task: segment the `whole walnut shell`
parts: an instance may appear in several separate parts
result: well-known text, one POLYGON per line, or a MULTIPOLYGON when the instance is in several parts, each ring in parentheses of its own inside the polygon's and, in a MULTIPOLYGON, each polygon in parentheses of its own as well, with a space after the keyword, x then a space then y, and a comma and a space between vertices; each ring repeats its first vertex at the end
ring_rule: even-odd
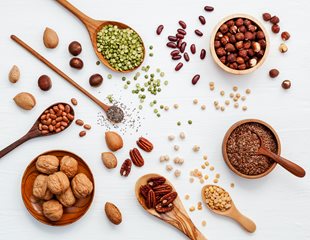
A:
POLYGON ((40 174, 36 178, 33 185, 33 196, 35 196, 37 198, 45 200, 50 200, 53 196, 53 195, 47 187, 47 182, 48 176, 40 174))
POLYGON ((52 174, 58 171, 59 164, 59 160, 56 156, 50 155, 41 155, 43 156, 39 156, 36 162, 36 169, 41 172, 47 174, 52 174))
POLYGON ((59 195, 57 195, 57 198, 61 203, 64 207, 70 207, 75 204, 76 200, 71 188, 70 186, 65 192, 59 195))
POLYGON ((79 173, 72 179, 71 183, 73 192, 76 198, 84 198, 88 196, 93 190, 93 185, 92 183, 85 174, 81 173, 79 173))
POLYGON ((60 220, 63 214, 63 206, 56 200, 50 200, 43 203, 43 212, 44 216, 48 218, 48 219, 52 221, 56 221, 60 220))
POLYGON ((60 171, 48 176, 47 185, 49 190, 56 195, 64 193, 69 187, 70 185, 69 179, 68 179, 67 175, 60 171))
POLYGON ((70 178, 74 177, 77 173, 78 169, 78 164, 77 160, 69 156, 65 156, 61 159, 60 164, 60 171, 64 172, 69 178, 70 178))

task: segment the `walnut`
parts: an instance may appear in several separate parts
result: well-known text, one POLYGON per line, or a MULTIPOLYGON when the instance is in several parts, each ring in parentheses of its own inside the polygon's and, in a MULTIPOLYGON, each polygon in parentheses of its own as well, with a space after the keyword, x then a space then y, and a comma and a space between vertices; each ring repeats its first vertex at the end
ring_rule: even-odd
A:
POLYGON ((67 156, 65 156, 61 159, 60 164, 60 170, 63 172, 70 178, 74 177, 77 173, 78 169, 78 162, 74 158, 67 156))
POLYGON ((47 185, 49 190, 53 193, 58 195, 59 194, 63 193, 67 190, 70 185, 69 179, 68 179, 67 175, 60 171, 48 176, 48 178, 47 185))
POLYGON ((59 164, 59 160, 56 156, 50 155, 43 155, 37 158, 39 159, 36 162, 36 166, 37 170, 43 173, 48 174, 53 174, 53 173, 58 171, 59 164))
POLYGON ((81 173, 79 173, 73 178, 71 183, 72 185, 72 189, 75 196, 75 197, 80 198, 84 198, 88 196, 93 190, 93 185, 92 183, 85 174, 81 173))
POLYGON ((53 197, 53 195, 47 187, 47 182, 48 176, 40 174, 36 178, 33 185, 33 195, 38 198, 40 199, 49 200, 53 197))
POLYGON ((63 214, 63 206, 56 200, 50 200, 43 203, 43 212, 44 216, 48 218, 48 219, 52 221, 56 221, 60 220, 63 214))
POLYGON ((57 198, 61 203, 64 207, 70 207, 74 204, 76 200, 72 191, 71 187, 69 187, 65 192, 59 195, 57 195, 57 198))

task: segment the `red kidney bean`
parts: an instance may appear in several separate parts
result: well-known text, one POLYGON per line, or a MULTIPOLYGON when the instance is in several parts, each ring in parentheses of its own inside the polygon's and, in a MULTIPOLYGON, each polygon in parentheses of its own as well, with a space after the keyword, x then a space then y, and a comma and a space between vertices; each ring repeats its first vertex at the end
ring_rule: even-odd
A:
POLYGON ((177 48, 181 49, 179 48, 181 48, 182 40, 183 39, 179 39, 177 43, 177 48))
POLYGON ((195 85, 196 85, 196 84, 199 80, 200 79, 200 75, 198 74, 196 74, 192 79, 192 84, 195 85))
POLYGON ((178 46, 173 42, 169 42, 165 45, 168 47, 171 48, 175 48, 178 46))
POLYGON ((160 35, 164 28, 164 26, 163 25, 159 25, 156 31, 157 35, 160 35))
POLYGON ((181 53, 185 53, 184 52, 186 48, 187 43, 185 42, 184 41, 181 45, 180 49, 181 53))
POLYGON ((195 32, 195 34, 201 37, 202 35, 203 37, 203 34, 200 30, 196 29, 195 32))
POLYGON ((186 29, 187 26, 185 22, 181 20, 180 19, 179 24, 183 29, 186 29))
POLYGON ((206 20, 205 20, 204 16, 199 16, 199 20, 203 26, 204 25, 206 24, 206 20))
POLYGON ((174 50, 170 53, 172 57, 173 56, 180 54, 179 53, 181 52, 178 50, 174 50))
POLYGON ((187 52, 185 52, 183 56, 186 62, 189 62, 190 60, 189 56, 187 52))
POLYGON ((196 52, 196 48, 195 44, 192 44, 190 47, 192 55, 193 54, 197 53, 196 52))
POLYGON ((179 39, 183 39, 184 37, 184 35, 179 33, 175 35, 177 36, 176 37, 179 39))
POLYGON ((178 60, 182 58, 182 56, 180 55, 176 55, 172 56, 173 61, 174 60, 178 60))
POLYGON ((175 68, 175 71, 179 71, 183 66, 183 63, 181 62, 177 64, 175 68))
POLYGON ((186 31, 182 29, 178 29, 177 31, 179 34, 186 35, 186 31))
POLYGON ((204 49, 202 49, 200 55, 200 59, 203 60, 205 58, 206 54, 206 50, 204 49))
POLYGON ((174 42, 176 42, 178 40, 177 37, 173 36, 168 36, 168 40, 174 42))
POLYGON ((212 12, 214 9, 214 7, 210 6, 206 6, 205 5, 204 10, 208 12, 212 12))

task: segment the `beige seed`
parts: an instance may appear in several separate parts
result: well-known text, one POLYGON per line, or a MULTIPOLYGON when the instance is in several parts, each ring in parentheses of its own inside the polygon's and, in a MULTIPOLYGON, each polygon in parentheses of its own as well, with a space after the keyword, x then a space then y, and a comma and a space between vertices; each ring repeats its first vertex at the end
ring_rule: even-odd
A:
POLYGON ((202 104, 204 105, 201 105, 201 109, 204 110, 206 109, 206 105, 202 104))
POLYGON ((225 93, 222 89, 220 92, 221 97, 222 96, 226 95, 225 94, 225 93))
POLYGON ((207 160, 205 163, 206 166, 209 166, 209 162, 207 160))
POLYGON ((201 149, 200 148, 198 145, 194 145, 193 147, 193 151, 196 152, 197 152, 201 149))
POLYGON ((204 219, 202 222, 202 226, 205 227, 206 225, 206 221, 204 219))
POLYGON ((181 175, 181 171, 179 170, 175 170, 174 175, 176 176, 174 177, 179 177, 181 175))
POLYGON ((175 136, 173 135, 169 135, 168 138, 169 141, 173 141, 175 138, 175 136))
POLYGON ((203 159, 206 160, 207 160, 208 156, 207 158, 207 155, 203 155, 203 159))
POLYGON ((165 111, 168 111, 169 109, 168 105, 167 107, 166 105, 164 108, 165 111))
POLYGON ((231 183, 230 186, 232 188, 234 188, 235 184, 233 183, 231 183))
POLYGON ((185 138, 185 133, 183 132, 182 131, 179 135, 180 139, 184 140, 185 138))
POLYGON ((237 93, 236 96, 238 99, 242 96, 241 95, 240 93, 237 93))
POLYGON ((284 53, 288 51, 288 48, 286 44, 282 43, 281 43, 279 47, 279 51, 282 53, 284 53))
POLYGON ((209 86, 214 86, 214 82, 209 82, 209 86))
POLYGON ((214 106, 218 106, 219 104, 219 102, 218 101, 214 101, 214 106))
POLYGON ((173 167, 170 165, 166 165, 166 170, 169 172, 173 170, 173 167))
POLYGON ((189 181, 191 183, 195 182, 194 181, 194 178, 190 178, 189 181))
POLYGON ((219 104, 218 106, 215 107, 216 110, 219 110, 220 108, 219 104))
POLYGON ((225 102, 225 106, 226 104, 228 106, 230 103, 229 99, 228 101, 227 99, 225 102))
POLYGON ((245 93, 246 91, 246 94, 250 94, 251 92, 251 90, 250 89, 246 89, 245 93))
POLYGON ((224 106, 220 106, 222 107, 220 108, 222 112, 225 111, 225 107, 224 106))
POLYGON ((203 184, 204 183, 204 179, 202 178, 200 178, 200 183, 203 184))
POLYGON ((178 110, 179 106, 178 104, 174 104, 173 106, 176 110, 177 108, 178 110))
POLYGON ((210 177, 207 175, 205 175, 204 178, 206 180, 210 177))
POLYGON ((198 104, 198 99, 194 99, 193 102, 193 104, 198 104))
POLYGON ((215 169, 214 166, 211 166, 210 169, 210 171, 213 171, 215 169))
POLYGON ((187 193, 185 196, 185 200, 189 200, 190 197, 187 193))
POLYGON ((247 111, 247 106, 243 106, 242 109, 243 111, 247 111))
POLYGON ((216 88, 213 86, 211 86, 210 89, 212 91, 216 88))
POLYGON ((247 100, 246 99, 246 96, 242 96, 241 99, 243 101, 247 100))
POLYGON ((235 96, 233 99, 233 101, 237 102, 238 100, 239 99, 235 96))
POLYGON ((216 178, 220 178, 220 174, 217 173, 215 176, 216 178))
POLYGON ((177 151, 178 151, 180 147, 178 145, 174 145, 174 150, 177 151))
POLYGON ((191 212, 195 211, 195 207, 193 206, 192 205, 189 209, 190 213, 191 212))
POLYGON ((237 86, 233 86, 233 91, 236 91, 234 92, 238 91, 238 87, 237 86))
POLYGON ((204 169, 207 167, 205 165, 201 165, 201 168, 204 169))
POLYGON ((238 108, 239 106, 238 102, 237 104, 236 102, 234 105, 235 108, 238 108))
POLYGON ((234 93, 230 93, 229 97, 230 95, 230 98, 234 98, 234 93))
POLYGON ((213 181, 214 183, 218 183, 219 180, 218 179, 214 179, 213 181))

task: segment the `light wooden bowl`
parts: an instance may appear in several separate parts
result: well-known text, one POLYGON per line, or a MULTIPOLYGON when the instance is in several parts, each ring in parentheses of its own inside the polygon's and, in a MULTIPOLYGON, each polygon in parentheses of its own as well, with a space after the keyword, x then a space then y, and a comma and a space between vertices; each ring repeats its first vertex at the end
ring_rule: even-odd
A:
POLYGON ((277 144, 277 154, 280 155, 281 151, 281 145, 279 137, 275 130, 268 124, 266 122, 256 119, 246 119, 237 122, 230 127, 226 133, 223 140, 222 146, 222 150, 223 158, 226 163, 231 170, 238 175, 244 178, 250 179, 254 179, 261 178, 267 175, 276 167, 277 163, 275 161, 268 170, 261 174, 257 175, 247 175, 240 172, 232 165, 228 158, 227 150, 226 148, 228 140, 232 132, 238 127, 246 123, 258 123, 265 126, 266 128, 270 129, 273 134, 275 137, 277 144))
POLYGON ((211 35, 210 44, 210 51, 213 59, 217 64, 219 66, 224 70, 229 73, 238 75, 242 75, 251 73, 257 69, 263 64, 267 57, 269 52, 270 46, 270 41, 269 36, 266 30, 262 24, 255 18, 249 15, 245 14, 235 14, 228 16, 221 20, 216 26, 213 31, 211 35), (222 24, 228 21, 229 20, 234 19, 236 18, 246 18, 252 21, 253 22, 264 32, 266 41, 266 47, 264 55, 258 62, 254 67, 248 69, 242 70, 238 70, 230 68, 221 62, 216 53, 214 43, 216 34, 222 24))
POLYGON ((34 159, 28 166, 25 171, 22 179, 21 190, 23 201, 27 209, 32 216, 39 221, 45 224, 53 226, 62 226, 70 224, 80 219, 87 211, 91 205, 92 201, 93 201, 95 188, 93 175, 90 169, 84 160, 83 160, 78 156, 73 153, 67 151, 59 150, 53 150, 41 154, 34 159), (36 178, 40 173, 36 168, 35 164, 37 160, 37 158, 42 155, 53 155, 59 158, 59 161, 64 155, 69 156, 75 158, 78 162, 78 173, 84 173, 90 180, 93 184, 93 190, 91 194, 87 197, 83 199, 77 199, 76 203, 72 207, 64 208, 63 216, 60 220, 56 221, 51 221, 44 216, 42 211, 42 207, 43 201, 35 198, 32 194, 33 184, 36 178))

